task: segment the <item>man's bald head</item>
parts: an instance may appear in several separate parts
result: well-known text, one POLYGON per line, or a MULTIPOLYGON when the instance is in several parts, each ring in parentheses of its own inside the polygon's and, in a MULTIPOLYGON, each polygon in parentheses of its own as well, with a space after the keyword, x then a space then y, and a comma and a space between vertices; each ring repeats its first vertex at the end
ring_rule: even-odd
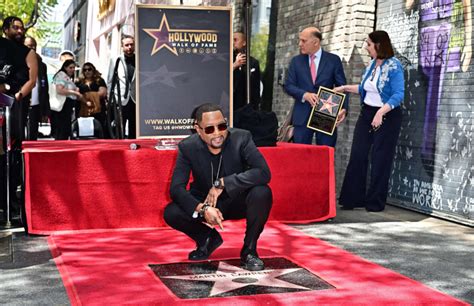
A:
POLYGON ((320 44, 322 39, 322 35, 319 29, 315 27, 307 27, 300 32, 299 37, 299 46, 301 54, 306 54, 310 55, 316 53, 320 48, 320 44))

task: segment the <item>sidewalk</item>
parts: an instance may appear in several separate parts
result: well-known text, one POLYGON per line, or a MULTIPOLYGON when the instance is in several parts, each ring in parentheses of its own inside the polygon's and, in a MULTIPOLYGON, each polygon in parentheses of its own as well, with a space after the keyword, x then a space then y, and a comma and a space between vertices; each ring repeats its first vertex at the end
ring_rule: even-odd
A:
MULTIPOLYGON (((335 219, 320 223, 293 226, 310 235, 316 237, 425 284, 440 291, 470 303, 474 303, 474 230, 469 227, 430 217, 391 206, 381 213, 368 213, 364 210, 340 211, 335 219)), ((5 230, 0 231, 0 304, 11 305, 69 305, 69 300, 49 250, 45 237, 37 236, 26 236, 20 228, 10 236, 5 230), (13 262, 8 255, 8 243, 11 239, 13 243, 13 262)))

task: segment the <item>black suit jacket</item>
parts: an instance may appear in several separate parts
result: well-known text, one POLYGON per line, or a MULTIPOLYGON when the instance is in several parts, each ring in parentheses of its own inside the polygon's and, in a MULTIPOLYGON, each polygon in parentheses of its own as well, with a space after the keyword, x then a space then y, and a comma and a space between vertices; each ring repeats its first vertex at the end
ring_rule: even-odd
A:
MULTIPOLYGON (((192 215, 197 205, 205 199, 212 186, 211 167, 211 154, 207 146, 200 138, 198 134, 193 134, 179 143, 178 148, 178 155, 172 178, 170 190, 171 197, 187 214, 192 215), (192 172, 193 180, 189 191, 186 189, 192 172)), ((224 178, 225 192, 231 199, 253 186, 269 184, 271 176, 269 168, 264 158, 253 142, 250 132, 239 129, 230 129, 222 150, 222 167, 224 178)))
POLYGON ((41 116, 50 116, 49 92, 49 89, 47 73, 47 66, 42 60, 41 56, 37 55, 38 61, 38 68, 39 92, 39 100, 40 110, 41 116))
MULTIPOLYGON (((233 71, 233 110, 235 111, 246 105, 246 65, 245 65, 238 68, 233 71)), ((254 58, 250 56, 250 101, 254 108, 254 109, 258 109, 258 105, 260 104, 260 73, 259 62, 254 58)), ((236 54, 235 52, 233 61, 235 62, 236 54)))

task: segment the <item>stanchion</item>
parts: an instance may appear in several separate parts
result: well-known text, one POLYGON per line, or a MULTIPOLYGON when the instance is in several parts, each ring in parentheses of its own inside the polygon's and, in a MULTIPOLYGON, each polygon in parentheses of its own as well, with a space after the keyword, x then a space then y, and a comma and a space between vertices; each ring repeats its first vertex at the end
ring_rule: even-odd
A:
POLYGON ((11 132, 10 111, 10 107, 5 107, 5 111, 6 143, 6 165, 5 169, 6 175, 6 197, 7 195, 6 204, 6 222, 5 227, 11 227, 10 212, 10 168, 11 146, 11 132))
POLYGON ((11 127, 10 112, 11 112, 10 108, 14 101, 13 98, 1 93, 0 102, 0 107, 5 107, 5 125, 6 135, 5 139, 6 143, 6 163, 5 167, 6 183, 6 219, 5 228, 11 228, 10 211, 10 168, 11 146, 11 127))

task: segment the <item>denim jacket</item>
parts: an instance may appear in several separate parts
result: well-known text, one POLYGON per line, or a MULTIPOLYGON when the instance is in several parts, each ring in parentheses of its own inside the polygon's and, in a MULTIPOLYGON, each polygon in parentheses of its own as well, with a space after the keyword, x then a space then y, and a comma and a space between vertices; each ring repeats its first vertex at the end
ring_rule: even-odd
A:
MULTIPOLYGON (((382 102, 390 105, 392 109, 399 106, 404 99, 404 91, 405 87, 404 76, 404 70, 399 60, 394 57, 389 58, 384 60, 381 66, 381 72, 377 82, 377 88, 381 98, 382 102)), ((359 93, 361 97, 361 103, 363 103, 367 92, 364 89, 364 85, 367 79, 371 76, 373 69, 375 69, 375 60, 372 60, 370 64, 366 68, 362 78, 362 81, 359 85, 359 93)))

